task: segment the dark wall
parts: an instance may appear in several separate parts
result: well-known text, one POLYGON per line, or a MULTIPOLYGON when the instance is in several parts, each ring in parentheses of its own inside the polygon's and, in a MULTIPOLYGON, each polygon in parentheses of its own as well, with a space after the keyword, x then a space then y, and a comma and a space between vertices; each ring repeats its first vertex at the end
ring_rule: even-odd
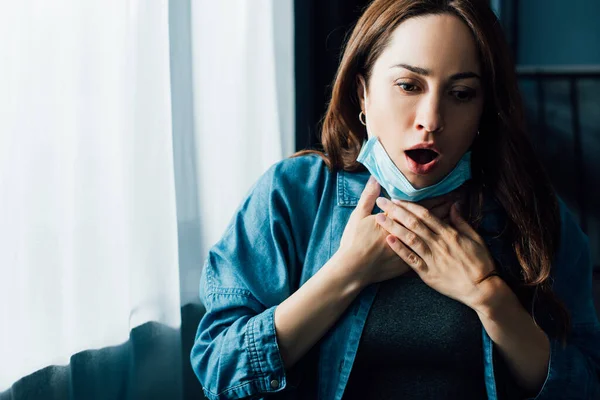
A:
POLYGON ((518 34, 519 47, 518 52, 518 64, 523 65, 600 65, 600 29, 598 23, 600 19, 600 0, 575 0, 567 2, 563 0, 528 0, 517 2, 519 27, 518 34))
POLYGON ((600 158, 596 157, 600 150, 600 26, 597 22, 600 11, 600 0, 577 0, 566 2, 559 0, 502 0, 501 5, 501 21, 513 43, 520 78, 520 85, 533 142, 548 172, 557 192, 578 217, 580 225, 589 237, 596 271, 600 274, 600 210, 597 206, 600 202, 600 158))
POLYGON ((358 19, 363 10, 370 1, 364 0, 295 0, 295 71, 296 85, 296 150, 318 146, 319 124, 326 111, 326 104, 330 96, 332 83, 340 60, 342 49, 346 35, 358 19))

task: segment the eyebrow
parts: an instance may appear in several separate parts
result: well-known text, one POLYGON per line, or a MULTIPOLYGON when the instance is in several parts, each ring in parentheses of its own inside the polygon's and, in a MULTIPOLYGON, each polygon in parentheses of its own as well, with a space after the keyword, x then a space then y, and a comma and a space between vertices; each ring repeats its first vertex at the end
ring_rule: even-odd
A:
MULTIPOLYGON (((431 76, 431 70, 402 63, 392 66, 392 68, 403 68, 413 72, 420 75, 427 76, 431 76)), ((480 75, 470 71, 465 72, 461 72, 453 75, 448 79, 452 81, 471 78, 476 78, 481 79, 480 75)))

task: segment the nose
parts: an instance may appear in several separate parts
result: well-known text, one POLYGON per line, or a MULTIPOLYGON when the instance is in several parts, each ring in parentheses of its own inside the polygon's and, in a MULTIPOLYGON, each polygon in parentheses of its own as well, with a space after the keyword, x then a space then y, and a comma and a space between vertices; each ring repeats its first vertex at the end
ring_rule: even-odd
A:
POLYGON ((423 97, 420 103, 415 123, 416 129, 420 132, 424 131, 429 132, 441 132, 444 128, 444 123, 441 110, 441 100, 439 95, 432 93, 423 97))

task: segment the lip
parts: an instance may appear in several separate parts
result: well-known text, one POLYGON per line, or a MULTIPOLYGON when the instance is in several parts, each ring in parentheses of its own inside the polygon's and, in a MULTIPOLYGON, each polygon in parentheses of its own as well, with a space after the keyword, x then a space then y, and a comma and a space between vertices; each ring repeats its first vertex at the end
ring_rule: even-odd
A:
POLYGON ((436 167, 438 165, 441 158, 441 153, 433 143, 421 143, 406 149, 404 153, 408 168, 412 173, 419 175, 426 175, 432 172, 436 167), (426 164, 420 164, 416 163, 413 159, 409 157, 406 151, 411 150, 415 150, 417 149, 428 149, 436 152, 438 155, 435 159, 430 162, 426 164))
POLYGON ((423 142, 425 143, 420 143, 409 148, 405 149, 405 151, 411 150, 422 149, 427 149, 432 150, 439 154, 441 154, 441 153, 434 143, 430 142, 431 143, 427 143, 423 142))

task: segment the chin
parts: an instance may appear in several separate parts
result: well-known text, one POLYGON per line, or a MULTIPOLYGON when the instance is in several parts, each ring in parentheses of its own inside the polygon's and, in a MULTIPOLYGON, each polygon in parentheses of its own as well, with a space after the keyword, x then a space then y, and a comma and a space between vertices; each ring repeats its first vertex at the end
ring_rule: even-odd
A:
POLYGON ((416 189, 421 189, 432 185, 434 184, 430 182, 430 177, 426 177, 417 175, 415 175, 415 178, 408 179, 412 186, 416 189))
POLYGON ((440 182, 446 176, 448 172, 440 174, 438 170, 437 172, 425 175, 421 175, 415 174, 409 171, 402 171, 411 184, 415 189, 421 189, 425 187, 432 186, 440 182))

